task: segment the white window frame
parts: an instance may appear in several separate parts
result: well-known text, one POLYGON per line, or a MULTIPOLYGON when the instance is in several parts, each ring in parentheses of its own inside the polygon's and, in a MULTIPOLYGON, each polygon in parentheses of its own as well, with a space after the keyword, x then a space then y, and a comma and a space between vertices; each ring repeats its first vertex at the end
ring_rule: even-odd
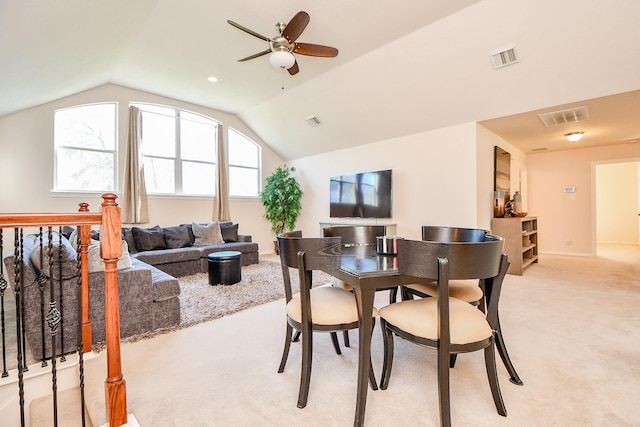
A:
POLYGON ((118 102, 99 102, 97 103, 82 104, 54 110, 54 129, 53 140, 54 138, 53 162, 54 166, 53 171, 53 193, 102 194, 108 192, 116 193, 118 190, 118 111, 118 102), (87 148, 80 147, 76 145, 65 145, 56 140, 56 116, 59 112, 95 106, 97 105, 109 105, 113 106, 113 128, 112 130, 114 139, 113 144, 113 149, 87 148), (92 190, 85 190, 74 188, 60 188, 59 184, 58 149, 69 149, 87 152, 109 153, 112 157, 113 164, 112 169, 113 173, 112 178, 112 188, 108 188, 92 190))
POLYGON ((231 188, 229 188, 229 198, 259 198, 259 194, 262 190, 262 147, 252 139, 245 134, 236 129, 231 127, 227 127, 228 155, 228 168, 229 184, 231 184, 230 170, 232 167, 237 168, 256 170, 257 172, 256 176, 257 182, 257 194, 249 196, 245 195, 235 195, 231 193, 231 188), (244 165, 232 164, 229 156, 231 149, 232 142, 231 141, 230 132, 234 132, 245 139, 247 141, 255 145, 257 153, 256 152, 257 157, 256 161, 257 167, 246 166, 244 165))
MULTIPOLYGON (((143 149, 142 158, 152 158, 170 160, 174 161, 174 193, 169 193, 151 192, 147 189, 148 196, 181 197, 195 198, 202 197, 216 197, 215 188, 218 186, 214 185, 214 193, 200 194, 183 193, 183 185, 182 166, 183 162, 196 163, 201 163, 215 166, 216 171, 219 166, 217 158, 218 156, 218 147, 220 140, 221 123, 211 117, 195 112, 168 105, 133 102, 130 104, 141 109, 144 123, 144 114, 158 114, 154 112, 145 111, 145 107, 158 107, 173 111, 173 118, 175 121, 175 152, 173 157, 150 155, 146 155, 143 149), (195 115, 201 117, 206 120, 215 123, 216 133, 214 152, 214 161, 212 162, 189 159, 182 159, 181 154, 181 136, 180 132, 181 114, 182 112, 195 115)), ((144 148, 144 131, 143 133, 143 146, 144 148)), ((218 180, 217 173, 214 179, 218 180)))

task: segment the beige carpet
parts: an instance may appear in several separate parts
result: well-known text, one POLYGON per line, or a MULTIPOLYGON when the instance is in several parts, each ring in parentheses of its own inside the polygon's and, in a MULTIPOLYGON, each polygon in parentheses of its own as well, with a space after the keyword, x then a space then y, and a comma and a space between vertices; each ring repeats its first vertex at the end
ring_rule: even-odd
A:
MULTIPOLYGON (((243 267, 241 281, 232 285, 210 285, 207 272, 187 276, 179 277, 180 293, 180 321, 178 325, 125 338, 121 342, 128 343, 151 338, 200 323, 226 316, 251 307, 284 298, 284 291, 280 262, 262 260, 258 263, 243 267)), ((322 272, 315 272, 314 277, 314 285, 326 284, 331 280, 330 276, 322 272)), ((299 279, 297 275, 291 274, 292 290, 297 293, 299 279)), ((102 351, 104 347, 104 342, 93 346, 94 351, 102 351)))
MULTIPOLYGON (((492 402, 481 352, 460 356, 451 376, 453 425, 465 426, 640 426, 640 263, 640 249, 631 246, 626 252, 615 254, 616 262, 604 251, 596 258, 584 257, 540 256, 540 262, 527 269, 524 276, 507 275, 501 306, 501 318, 506 342, 516 368, 524 382, 522 388, 510 383, 505 370, 499 365, 500 383, 508 414, 506 419, 498 415, 492 402)), ((122 346, 123 369, 127 385, 128 408, 143 426, 352 426, 355 405, 357 358, 357 333, 351 332, 353 346, 340 356, 335 355, 327 336, 316 334, 309 404, 304 410, 296 407, 300 366, 300 344, 293 344, 285 373, 277 374, 285 330, 284 303, 278 300, 228 316, 149 339, 122 346)), ((436 385, 435 353, 397 339, 393 374, 387 391, 369 391, 365 425, 370 426, 435 426, 439 424, 436 385)), ((105 351, 87 363, 87 401, 94 426, 105 423, 104 407, 105 351)), ((382 360, 381 332, 376 326, 372 345, 373 363, 378 377, 382 360)), ((388 301, 387 292, 378 294, 376 304, 379 308, 388 301)))

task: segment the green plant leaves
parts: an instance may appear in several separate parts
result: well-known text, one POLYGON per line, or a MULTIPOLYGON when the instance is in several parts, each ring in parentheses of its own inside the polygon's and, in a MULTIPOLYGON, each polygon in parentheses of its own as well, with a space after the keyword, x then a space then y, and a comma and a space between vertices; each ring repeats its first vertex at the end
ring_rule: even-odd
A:
POLYGON ((265 210, 265 218, 272 223, 272 231, 277 235, 294 228, 301 210, 301 205, 300 201, 303 193, 297 180, 290 174, 295 171, 294 167, 289 168, 286 165, 278 167, 274 173, 265 179, 265 189, 259 194, 265 210))

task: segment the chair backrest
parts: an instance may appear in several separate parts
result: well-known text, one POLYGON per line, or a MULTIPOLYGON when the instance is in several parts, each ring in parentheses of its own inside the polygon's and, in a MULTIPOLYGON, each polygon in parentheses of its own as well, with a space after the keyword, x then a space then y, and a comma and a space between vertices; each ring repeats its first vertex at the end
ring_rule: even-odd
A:
POLYGON ((449 279, 479 279, 484 281, 486 290, 490 291, 489 298, 489 306, 487 310, 487 320, 493 329, 497 329, 497 310, 502 283, 508 264, 507 256, 502 253, 503 240, 500 236, 486 235, 483 242, 447 242, 400 240, 398 244, 398 269, 400 273, 419 278, 430 279, 437 279, 438 283, 437 299, 438 303, 438 333, 441 350, 448 355, 450 346, 449 293, 449 279))
POLYGON ((428 241, 447 242, 483 242, 487 233, 486 230, 470 228, 449 227, 441 226, 422 226, 422 240, 428 241))
POLYGON ((293 268, 298 269, 300 280, 300 291, 304 298, 312 284, 312 276, 311 272, 314 270, 336 270, 340 268, 341 262, 341 254, 340 239, 336 237, 326 238, 314 238, 286 237, 281 235, 277 237, 285 291, 286 302, 290 301, 293 294, 291 286, 291 282, 289 268, 293 268))
POLYGON ((496 276, 485 280, 485 290, 489 297, 489 305, 487 308, 487 321, 493 330, 497 330, 499 326, 498 323, 498 308, 503 282, 510 264, 507 254, 503 253, 501 257, 499 271, 496 276))
POLYGON ((503 240, 500 236, 486 235, 482 242, 449 242, 402 240, 398 241, 398 267, 400 273, 420 278, 438 279, 441 272, 438 260, 443 259, 447 260, 447 273, 448 279, 484 279, 496 276, 498 273, 503 244, 503 240))
POLYGON ((293 230, 295 231, 284 232, 279 235, 279 236, 286 237, 303 237, 302 235, 302 231, 300 230, 293 230))
POLYGON ((376 245, 376 237, 385 235, 385 226, 361 226, 355 225, 353 226, 337 226, 327 227, 323 229, 323 235, 326 237, 342 237, 342 246, 367 245, 376 245))

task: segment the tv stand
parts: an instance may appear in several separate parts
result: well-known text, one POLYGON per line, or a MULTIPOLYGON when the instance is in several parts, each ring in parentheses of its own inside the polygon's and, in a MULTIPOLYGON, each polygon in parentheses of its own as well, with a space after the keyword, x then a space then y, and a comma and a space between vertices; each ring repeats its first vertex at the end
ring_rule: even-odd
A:
POLYGON ((385 235, 389 236, 396 235, 397 224, 387 224, 379 223, 374 220, 361 219, 357 222, 348 222, 344 221, 340 222, 320 222, 320 235, 323 236, 323 229, 327 227, 336 226, 368 226, 372 225, 385 227, 385 235))

